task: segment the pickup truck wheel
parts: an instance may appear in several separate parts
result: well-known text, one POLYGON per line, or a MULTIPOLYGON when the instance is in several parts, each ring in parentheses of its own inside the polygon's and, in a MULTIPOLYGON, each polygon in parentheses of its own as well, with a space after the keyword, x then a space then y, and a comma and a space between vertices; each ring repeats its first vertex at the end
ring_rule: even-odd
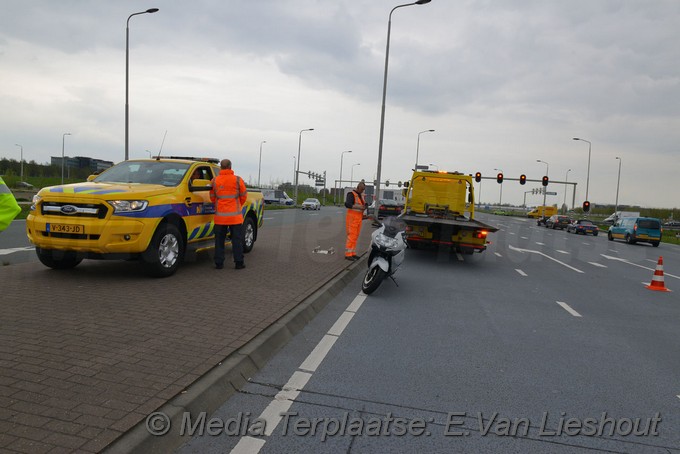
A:
POLYGON ((608 232, 607 237, 609 241, 613 241, 613 237, 611 232, 608 232))
POLYGON ((244 253, 249 253, 253 249, 255 240, 255 224, 252 218, 249 217, 245 219, 243 226, 244 232, 244 240, 243 249, 244 253))
POLYGON ((168 277, 175 273, 183 258, 184 251, 184 247, 179 229, 174 224, 164 223, 158 227, 147 249, 142 255, 142 259, 145 265, 146 270, 152 277, 168 277))
POLYGON ((658 242, 652 242, 652 246, 654 247, 658 247, 660 243, 658 242))
POLYGON ((629 244, 635 244, 636 242, 630 234, 626 234, 625 237, 625 241, 629 244))
POLYGON ((36 248, 36 253, 40 261, 46 266, 53 269, 57 269, 61 270, 66 269, 71 269, 77 266, 83 259, 78 257, 76 252, 68 251, 50 250, 48 249, 36 248))

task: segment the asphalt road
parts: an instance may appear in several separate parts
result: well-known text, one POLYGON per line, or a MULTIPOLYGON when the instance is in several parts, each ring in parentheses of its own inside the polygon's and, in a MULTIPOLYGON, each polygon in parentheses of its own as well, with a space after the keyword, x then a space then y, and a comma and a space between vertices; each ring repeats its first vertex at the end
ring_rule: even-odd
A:
POLYGON ((608 241, 604 235, 586 237, 538 227, 530 220, 487 216, 482 219, 501 228, 487 252, 469 256, 410 249, 397 276, 398 287, 388 280, 369 298, 360 294, 360 277, 341 294, 243 389, 213 414, 213 433, 209 436, 196 420, 188 420, 185 429, 194 431, 194 438, 177 451, 181 453, 242 452, 605 452, 680 453, 680 339, 677 334, 680 311, 680 247, 662 244, 659 248, 608 241), (645 288, 663 255, 665 285, 676 292, 655 292, 645 288))

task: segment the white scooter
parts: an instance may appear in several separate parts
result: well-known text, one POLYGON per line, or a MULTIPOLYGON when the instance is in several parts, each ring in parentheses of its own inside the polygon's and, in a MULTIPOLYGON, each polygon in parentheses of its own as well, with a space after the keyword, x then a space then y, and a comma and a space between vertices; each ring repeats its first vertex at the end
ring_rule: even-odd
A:
POLYGON ((383 222, 380 228, 372 233, 371 245, 371 249, 368 260, 368 270, 362 282, 362 291, 367 295, 373 293, 380 285, 385 278, 390 277, 394 280, 393 276, 404 258, 407 245, 405 237, 406 231, 406 225, 404 221, 396 217, 388 217, 383 222))

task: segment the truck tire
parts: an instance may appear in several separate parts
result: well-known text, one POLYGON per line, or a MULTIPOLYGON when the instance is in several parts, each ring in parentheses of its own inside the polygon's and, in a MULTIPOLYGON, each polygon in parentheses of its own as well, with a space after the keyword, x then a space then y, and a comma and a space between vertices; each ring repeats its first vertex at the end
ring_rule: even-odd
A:
POLYGON ((50 250, 36 247, 36 253, 42 264, 50 268, 60 270, 71 269, 77 266, 82 260, 77 254, 76 252, 70 251, 50 250))
POLYGON ((636 241, 630 234, 626 234, 625 237, 625 239, 626 243, 631 244, 635 244, 636 242, 636 241))
POLYGON ((147 249, 142 255, 142 259, 144 263, 147 273, 153 277, 168 277, 175 273, 183 259, 184 253, 184 244, 179 229, 174 224, 168 223, 161 223, 157 229, 147 249))
POLYGON ((661 242, 656 241, 654 242, 652 242, 652 246, 654 247, 658 247, 660 243, 661 242))
POLYGON ((607 237, 609 241, 613 241, 613 237, 611 232, 608 232, 607 237))
POLYGON ((244 240, 243 249, 244 253, 249 253, 253 249, 255 241, 255 234, 256 232, 255 223, 251 217, 247 217, 244 222, 243 227, 243 236, 244 240))
POLYGON ((367 271, 362 283, 362 291, 367 295, 369 295, 375 291, 380 285, 386 276, 386 274, 379 266, 375 266, 367 271))

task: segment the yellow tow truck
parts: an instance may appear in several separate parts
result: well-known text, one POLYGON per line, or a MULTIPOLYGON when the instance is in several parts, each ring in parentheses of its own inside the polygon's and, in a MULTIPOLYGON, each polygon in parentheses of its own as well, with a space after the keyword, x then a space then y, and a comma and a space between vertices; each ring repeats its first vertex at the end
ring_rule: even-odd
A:
POLYGON ((407 225, 407 242, 412 249, 424 245, 448 246, 457 252, 469 254, 486 250, 488 232, 497 232, 497 228, 474 219, 474 189, 471 176, 456 172, 419 170, 414 172, 404 191, 406 202, 401 217, 407 225))
MULTIPOLYGON (((35 245, 38 258, 46 266, 56 269, 67 269, 75 267, 84 259, 140 259, 148 273, 159 278, 173 275, 186 256, 214 246, 214 206, 209 197, 211 179, 219 173, 218 159, 185 157, 154 158, 123 161, 84 182, 43 188, 34 198, 26 223, 28 239, 35 245)), ((242 207, 244 222, 244 252, 250 252, 257 238, 257 233, 263 222, 263 197, 260 191, 248 191, 247 201, 242 207)))

